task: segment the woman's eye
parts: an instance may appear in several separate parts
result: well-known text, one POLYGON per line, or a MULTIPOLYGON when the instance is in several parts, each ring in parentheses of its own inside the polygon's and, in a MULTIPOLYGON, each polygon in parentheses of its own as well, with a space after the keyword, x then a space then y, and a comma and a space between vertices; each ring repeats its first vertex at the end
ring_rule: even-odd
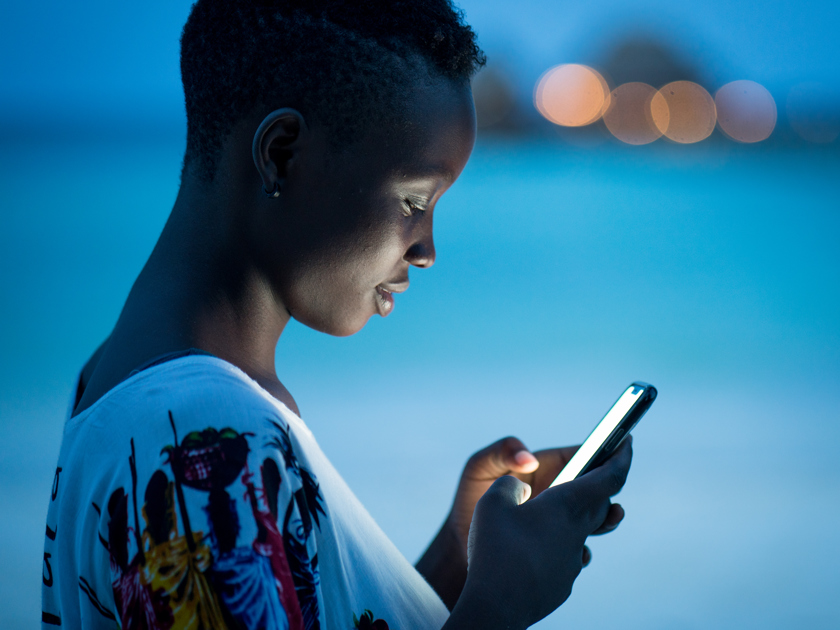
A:
POLYGON ((418 206, 408 199, 405 199, 403 203, 403 211, 406 217, 410 217, 419 212, 425 212, 425 209, 418 206))

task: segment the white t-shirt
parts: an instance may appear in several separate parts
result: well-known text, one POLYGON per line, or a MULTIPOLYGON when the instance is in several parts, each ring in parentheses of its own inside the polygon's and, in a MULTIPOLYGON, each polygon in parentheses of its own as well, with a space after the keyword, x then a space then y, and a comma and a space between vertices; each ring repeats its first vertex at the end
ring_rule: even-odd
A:
POLYGON ((356 628, 403 630, 439 629, 449 616, 444 604, 422 577, 385 536, 324 455, 304 422, 235 366, 212 356, 185 356, 145 369, 115 387, 88 409, 66 422, 47 518, 43 572, 43 628, 100 629, 120 628, 349 630, 356 628))

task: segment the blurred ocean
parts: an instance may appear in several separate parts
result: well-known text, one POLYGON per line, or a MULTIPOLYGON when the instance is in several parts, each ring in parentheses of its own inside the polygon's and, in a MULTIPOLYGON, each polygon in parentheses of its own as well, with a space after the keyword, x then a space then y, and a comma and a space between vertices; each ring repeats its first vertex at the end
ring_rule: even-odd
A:
MULTIPOLYGON (((787 151, 712 141, 695 145, 571 147, 547 142, 498 142, 480 143, 463 176, 436 210, 437 265, 412 275, 412 285, 387 320, 376 319, 356 337, 334 340, 292 323, 277 350, 278 371, 323 447, 380 524, 410 559, 417 558, 445 515, 462 465, 471 452, 504 435, 517 434, 533 449, 579 442, 631 380, 647 380, 659 387, 660 397, 636 431, 634 467, 620 500, 628 514, 616 533, 591 541, 594 561, 580 576, 571 599, 538 627, 645 629, 839 628, 840 478, 836 447, 840 436, 840 154, 834 146, 787 151)), ((150 140, 0 144, 0 442, 0 628, 38 628, 45 512, 68 398, 76 372, 113 324, 131 284, 156 240, 177 191, 182 144, 150 140)))

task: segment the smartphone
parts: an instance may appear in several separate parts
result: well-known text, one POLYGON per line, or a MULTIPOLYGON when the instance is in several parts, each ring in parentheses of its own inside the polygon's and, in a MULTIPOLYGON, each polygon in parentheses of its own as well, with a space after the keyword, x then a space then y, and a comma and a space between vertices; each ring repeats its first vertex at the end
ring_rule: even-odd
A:
POLYGON ((551 487, 570 481, 600 465, 614 452, 649 408, 657 396, 657 389, 649 384, 641 382, 633 382, 621 395, 552 483, 551 487))

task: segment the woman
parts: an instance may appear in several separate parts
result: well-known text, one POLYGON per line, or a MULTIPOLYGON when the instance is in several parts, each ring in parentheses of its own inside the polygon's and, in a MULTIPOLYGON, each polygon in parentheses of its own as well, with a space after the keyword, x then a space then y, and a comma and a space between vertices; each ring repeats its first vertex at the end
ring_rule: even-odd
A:
POLYGON ((631 461, 629 443, 601 467, 575 481, 543 492, 575 449, 557 449, 531 454, 516 438, 506 438, 476 453, 466 465, 450 515, 415 569, 410 566, 381 532, 323 455, 275 370, 275 348, 290 317, 331 335, 353 335, 375 314, 387 316, 409 283, 409 268, 429 268, 435 261, 432 222, 435 204, 463 170, 474 145, 475 121, 469 79, 484 62, 473 33, 448 0, 380 1, 198 0, 183 31, 181 59, 188 123, 187 147, 179 195, 159 241, 133 287, 113 331, 82 371, 72 415, 66 425, 48 513, 44 560, 43 627, 128 628, 525 628, 562 604, 587 557, 586 536, 615 529, 624 512, 608 500, 622 488, 631 461))

